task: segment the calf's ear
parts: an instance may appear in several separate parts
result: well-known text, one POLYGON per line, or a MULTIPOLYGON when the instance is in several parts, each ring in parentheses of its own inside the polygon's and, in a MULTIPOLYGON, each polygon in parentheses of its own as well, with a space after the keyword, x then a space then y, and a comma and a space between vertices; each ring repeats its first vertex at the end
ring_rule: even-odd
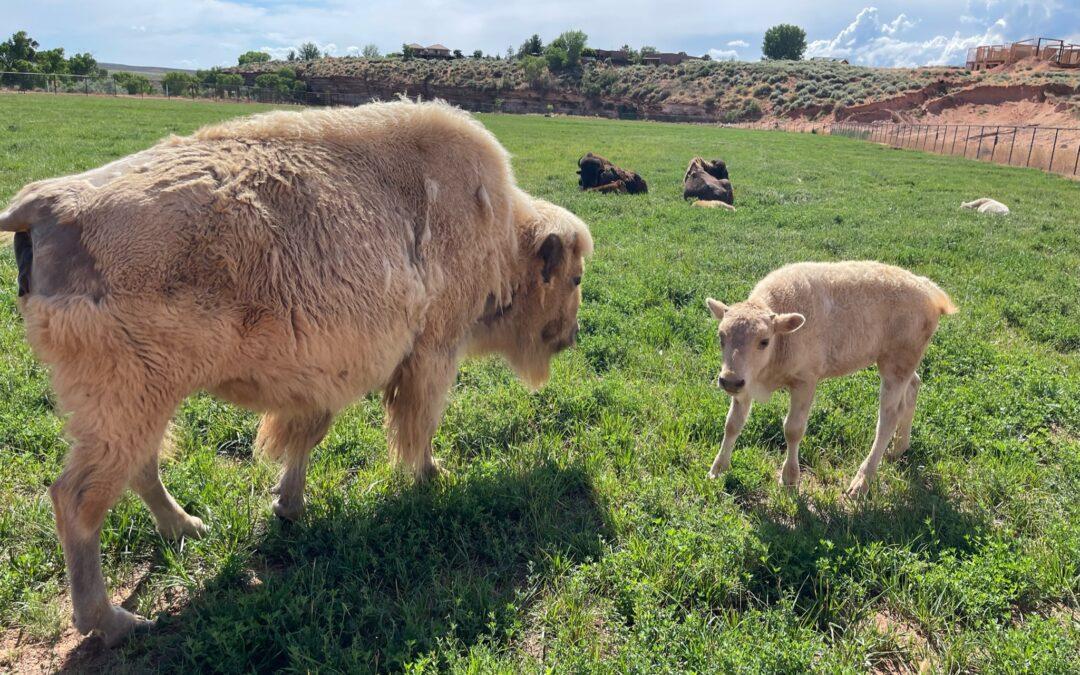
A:
POLYGON ((797 313, 787 313, 775 315, 773 321, 773 326, 776 333, 781 334, 794 332, 803 326, 805 322, 804 315, 797 313))
POLYGON ((706 304, 711 313, 718 321, 722 319, 728 308, 728 307, 721 302, 710 297, 706 299, 706 304))
POLYGON ((537 256, 542 263, 541 272, 544 284, 550 282, 551 278, 561 265, 565 256, 565 247, 561 238, 558 234, 551 233, 547 236, 541 244, 537 252, 537 256))

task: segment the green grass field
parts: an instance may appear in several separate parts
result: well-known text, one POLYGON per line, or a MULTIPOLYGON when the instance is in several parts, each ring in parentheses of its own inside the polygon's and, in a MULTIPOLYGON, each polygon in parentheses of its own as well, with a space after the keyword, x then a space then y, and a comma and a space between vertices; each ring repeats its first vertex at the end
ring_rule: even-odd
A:
MULTIPOLYGON (((435 445, 451 477, 421 488, 388 464, 378 397, 364 398, 342 415, 313 456, 305 519, 287 527, 268 508, 276 467, 251 454, 256 417, 203 395, 189 400, 175 418, 175 457, 164 465, 165 483, 183 506, 211 524, 209 537, 176 545, 161 541, 143 504, 128 494, 106 520, 103 537, 107 576, 118 601, 160 621, 159 631, 93 658, 114 670, 289 671, 512 671, 917 672, 1077 672, 1080 659, 1080 185, 1038 172, 890 149, 846 138, 659 124, 500 115, 481 118, 509 149, 522 187, 573 210, 591 225, 597 247, 584 276, 580 344, 557 359, 549 386, 530 395, 497 360, 467 362, 461 371, 435 445), (802 448, 803 487, 797 496, 778 487, 786 395, 756 407, 735 450, 733 470, 718 482, 704 478, 723 432, 728 399, 711 385, 720 360, 705 296, 737 302, 769 270, 792 261, 871 258, 901 265, 939 281, 962 310, 942 323, 925 360, 912 449, 901 461, 884 463, 867 500, 854 507, 839 499, 872 442, 877 404, 877 376, 871 370, 822 385, 802 448), (737 213, 689 208, 680 197, 682 172, 693 155, 724 158, 732 171, 737 213), (577 192, 575 159, 590 149, 646 176, 651 193, 633 198, 577 192), (983 196, 1002 199, 1014 215, 998 219, 957 209, 961 201, 983 196)), ((0 620, 0 668, 26 666, 29 653, 70 633, 64 568, 45 488, 60 472, 66 447, 45 372, 30 354, 15 305, 15 266, 9 250, 0 257, 0 620)), ((188 102, 0 95, 0 201, 31 180, 90 168, 156 141, 253 108, 188 102)))

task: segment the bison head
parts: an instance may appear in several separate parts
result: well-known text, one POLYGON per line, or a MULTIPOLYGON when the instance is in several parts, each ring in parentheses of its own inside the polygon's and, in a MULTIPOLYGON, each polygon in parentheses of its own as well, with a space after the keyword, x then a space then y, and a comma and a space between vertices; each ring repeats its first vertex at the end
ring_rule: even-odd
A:
POLYGON ((517 209, 516 224, 519 240, 517 272, 510 303, 495 307, 493 297, 473 330, 469 351, 474 355, 494 352, 503 355, 518 375, 534 389, 548 381, 551 357, 575 343, 578 330, 577 315, 581 300, 581 286, 584 258, 591 253, 593 245, 588 227, 570 212, 546 201, 525 197, 526 204, 517 209))

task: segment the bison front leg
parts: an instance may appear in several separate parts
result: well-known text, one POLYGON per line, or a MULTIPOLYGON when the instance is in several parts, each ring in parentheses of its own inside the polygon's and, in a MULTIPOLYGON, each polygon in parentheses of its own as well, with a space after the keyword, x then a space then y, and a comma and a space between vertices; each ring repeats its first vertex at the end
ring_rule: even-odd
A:
POLYGON ((732 452, 738 437, 745 423, 753 402, 748 398, 744 399, 732 397, 720 450, 716 456, 707 477, 714 480, 730 468, 732 452))
POLYGON ((815 386, 804 384, 790 388, 790 406, 788 414, 784 422, 784 431, 787 448, 787 457, 781 472, 780 483, 783 487, 793 488, 797 487, 800 479, 799 454, 799 448, 801 441, 805 434, 809 414, 814 396, 815 386))
POLYGON ((444 350, 422 350, 418 349, 399 366, 384 394, 387 423, 388 443, 392 458, 410 468, 418 480, 431 479, 442 471, 432 454, 432 440, 444 408, 447 394, 456 373, 457 361, 456 356, 444 350))
POLYGON ((308 464, 312 449, 323 439, 333 421, 333 414, 324 410, 281 412, 267 413, 261 420, 256 440, 256 446, 269 457, 282 460, 284 464, 278 483, 272 492, 277 495, 273 505, 275 515, 285 520, 294 521, 300 519, 305 507, 304 494, 308 464))

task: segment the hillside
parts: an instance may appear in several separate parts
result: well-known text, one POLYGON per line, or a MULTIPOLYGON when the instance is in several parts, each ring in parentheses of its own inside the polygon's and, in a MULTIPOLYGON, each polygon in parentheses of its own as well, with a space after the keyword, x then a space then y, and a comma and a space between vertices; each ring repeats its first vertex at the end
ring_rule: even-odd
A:
MULTIPOLYGON (((825 121, 845 118, 847 109, 865 114, 864 106, 887 110, 898 108, 915 117, 922 116, 921 104, 974 88, 1028 86, 1013 98, 1036 100, 1075 118, 1080 91, 1080 70, 1053 70, 1019 63, 1007 70, 976 73, 957 68, 932 67, 913 69, 870 68, 827 61, 729 62, 695 60, 672 66, 644 65, 617 67, 601 63, 586 63, 582 69, 556 76, 546 72, 529 80, 520 62, 482 59, 435 61, 344 57, 295 63, 271 62, 230 69, 243 74, 250 84, 258 74, 290 67, 307 82, 309 91, 330 96, 330 102, 359 103, 372 97, 389 98, 401 93, 443 98, 475 110, 502 110, 510 112, 549 112, 705 122, 745 122, 800 119, 825 121)), ((957 105, 969 104, 961 98, 957 105)), ((888 114, 869 117, 889 118, 888 114)))

